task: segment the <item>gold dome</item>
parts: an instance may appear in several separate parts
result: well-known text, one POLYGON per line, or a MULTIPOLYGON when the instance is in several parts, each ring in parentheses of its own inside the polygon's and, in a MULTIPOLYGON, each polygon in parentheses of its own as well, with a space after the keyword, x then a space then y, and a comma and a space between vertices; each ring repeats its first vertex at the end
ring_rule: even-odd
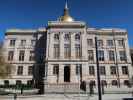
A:
POLYGON ((71 22, 75 20, 70 16, 68 15, 63 15, 65 16, 61 16, 59 20, 65 22, 71 22))
POLYGON ((63 17, 62 15, 59 19, 59 21, 66 22, 71 22, 75 20, 69 15, 69 10, 67 6, 67 2, 66 1, 64 12, 63 17))

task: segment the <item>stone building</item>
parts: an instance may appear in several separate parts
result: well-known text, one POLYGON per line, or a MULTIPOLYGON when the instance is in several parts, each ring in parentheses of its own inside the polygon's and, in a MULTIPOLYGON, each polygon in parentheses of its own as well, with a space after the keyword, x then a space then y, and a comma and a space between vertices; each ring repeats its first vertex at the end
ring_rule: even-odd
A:
POLYGON ((100 72, 101 80, 104 84, 113 86, 124 85, 128 85, 129 81, 132 76, 132 72, 133 70, 131 66, 131 61, 128 42, 128 35, 127 30, 123 29, 111 28, 105 28, 99 29, 88 27, 85 22, 81 21, 77 21, 69 15, 69 10, 66 3, 64 13, 61 17, 59 17, 57 21, 49 21, 47 28, 40 28, 36 30, 12 29, 7 30, 5 34, 4 48, 5 50, 5 57, 7 61, 15 66, 15 71, 13 71, 11 78, 7 79, 2 79, 0 80, 2 84, 8 83, 11 84, 21 83, 26 84, 31 84, 33 79, 37 79, 39 83, 44 82, 48 84, 65 84, 63 83, 72 84, 77 84, 81 81, 85 81, 88 83, 93 82, 94 85, 97 84, 97 75, 96 58, 95 37, 97 37, 98 52, 98 56, 100 68, 100 72))

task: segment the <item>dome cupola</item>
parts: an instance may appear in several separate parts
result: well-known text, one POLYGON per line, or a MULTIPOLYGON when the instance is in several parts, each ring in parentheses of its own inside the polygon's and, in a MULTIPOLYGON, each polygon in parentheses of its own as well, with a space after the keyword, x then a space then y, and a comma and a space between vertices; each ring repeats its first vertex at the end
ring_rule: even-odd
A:
POLYGON ((66 22, 71 22, 75 20, 69 15, 69 9, 67 5, 67 2, 66 2, 64 10, 64 14, 59 18, 59 21, 66 22))

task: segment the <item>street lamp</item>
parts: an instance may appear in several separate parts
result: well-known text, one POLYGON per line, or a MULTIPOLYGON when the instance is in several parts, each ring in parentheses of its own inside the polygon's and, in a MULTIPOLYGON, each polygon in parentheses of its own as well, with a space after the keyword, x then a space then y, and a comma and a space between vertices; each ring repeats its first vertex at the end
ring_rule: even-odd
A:
POLYGON ((99 63, 98 54, 98 50, 97 41, 97 37, 95 37, 95 43, 96 53, 96 57, 97 71, 97 80, 98 92, 98 96, 99 100, 102 100, 101 88, 100 75, 99 63))

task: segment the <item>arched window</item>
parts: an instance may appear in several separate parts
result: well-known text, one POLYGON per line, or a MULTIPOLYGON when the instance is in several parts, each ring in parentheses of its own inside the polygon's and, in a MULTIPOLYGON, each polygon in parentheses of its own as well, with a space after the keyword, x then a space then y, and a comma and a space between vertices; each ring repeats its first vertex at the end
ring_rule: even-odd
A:
POLYGON ((69 34, 65 34, 64 37, 65 40, 70 40, 70 35, 69 34))
POLYGON ((92 80, 90 81, 90 85, 91 85, 95 86, 96 84, 94 80, 92 80))
POLYGON ((75 36, 75 40, 80 40, 80 34, 76 34, 75 36))
POLYGON ((54 34, 54 40, 59 40, 59 34, 54 34))
POLYGON ((124 80, 124 84, 125 86, 129 86, 130 84, 129 80, 124 80))
POLYGON ((107 86, 107 84, 106 80, 101 80, 101 84, 104 86, 107 86))
POLYGON ((16 85, 21 85, 22 83, 22 81, 20 80, 16 80, 16 85))
POLYGON ((117 86, 118 84, 117 80, 112 80, 112 84, 113 86, 117 86))
POLYGON ((4 84, 5 86, 9 85, 9 80, 4 80, 4 84))
POLYGON ((27 83, 27 85, 33 85, 33 80, 28 80, 27 83))
POLYGON ((57 64, 58 65, 54 65, 53 68, 53 75, 58 75, 59 73, 59 65, 57 64))

